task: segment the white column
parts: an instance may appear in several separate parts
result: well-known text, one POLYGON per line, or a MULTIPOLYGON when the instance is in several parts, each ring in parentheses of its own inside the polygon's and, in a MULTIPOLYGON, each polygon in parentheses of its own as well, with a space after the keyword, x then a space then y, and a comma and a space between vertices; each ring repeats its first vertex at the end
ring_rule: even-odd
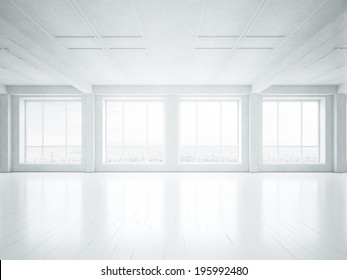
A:
POLYGON ((343 94, 334 94, 334 122, 333 126, 334 132, 334 149, 333 154, 334 162, 333 160, 334 168, 334 172, 344 172, 346 167, 346 96, 343 94))
POLYGON ((84 144, 85 148, 84 150, 85 160, 86 172, 95 172, 95 94, 86 94, 84 97, 84 109, 83 113, 84 121, 84 144))
POLYGON ((167 169, 172 170, 177 170, 178 166, 178 145, 179 141, 178 136, 179 135, 178 128, 178 120, 179 122, 178 110, 179 104, 177 96, 167 96, 166 101, 166 163, 167 169))
POLYGON ((259 106, 259 96, 256 94, 250 94, 249 97, 249 171, 252 172, 258 172, 258 160, 259 162, 258 156, 260 147, 259 146, 260 129, 259 128, 259 118, 261 111, 260 113, 259 106))
POLYGON ((0 94, 0 172, 11 172, 11 96, 3 91, 1 91, 0 94))

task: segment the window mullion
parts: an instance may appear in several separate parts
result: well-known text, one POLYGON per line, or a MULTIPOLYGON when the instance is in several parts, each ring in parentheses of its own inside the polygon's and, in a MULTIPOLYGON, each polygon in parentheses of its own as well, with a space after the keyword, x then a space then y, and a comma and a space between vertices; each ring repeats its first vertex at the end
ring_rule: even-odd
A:
POLYGON ((277 157, 276 161, 278 164, 279 160, 279 145, 280 147, 279 138, 279 128, 280 124, 279 111, 279 103, 277 100, 276 104, 277 108, 276 114, 277 112, 277 117, 276 115, 277 121, 277 150, 276 148, 277 157))
POLYGON ((67 107, 67 102, 65 102, 65 162, 67 162, 67 154, 68 146, 67 148, 68 144, 68 122, 67 118, 68 114, 67 110, 68 106, 67 107))
POLYGON ((27 163, 27 100, 25 100, 24 103, 24 137, 25 135, 24 140, 24 162, 27 163))
POLYGON ((317 101, 317 136, 318 152, 318 161, 320 164, 321 160, 321 146, 320 148, 321 142, 320 136, 321 130, 320 132, 321 128, 321 124, 320 111, 320 103, 321 105, 320 101, 317 101))
POLYGON ((106 100, 104 104, 104 111, 105 109, 104 115, 105 119, 104 130, 104 138, 105 136, 104 143, 104 159, 107 163, 108 155, 108 128, 108 101, 106 100))
POLYGON ((300 149, 301 163, 303 160, 303 102, 300 102, 300 127, 301 125, 300 130, 300 145, 301 145, 300 149))
POLYGON ((41 108, 42 112, 41 117, 42 115, 41 126, 41 134, 42 132, 41 136, 42 140, 40 141, 42 141, 41 152, 41 162, 43 162, 44 156, 44 103, 45 102, 41 101, 41 108))
POLYGON ((196 119, 196 137, 195 152, 195 162, 198 162, 197 155, 198 157, 198 104, 199 103, 195 102, 196 119))
MULTIPOLYGON (((240 153, 240 144, 241 140, 240 138, 242 134, 241 132, 240 134, 240 118, 241 120, 240 115, 240 102, 238 99, 237 104, 237 135, 238 133, 237 138, 237 148, 236 146, 237 152, 237 156, 239 164, 241 162, 240 153)), ((241 154, 242 156, 242 153, 241 154)))
POLYGON ((219 111, 220 115, 220 139, 219 143, 220 141, 220 146, 219 148, 220 152, 219 157, 219 161, 222 162, 222 132, 223 128, 222 113, 222 102, 219 102, 220 108, 220 113, 219 111))
POLYGON ((122 106, 122 157, 121 161, 124 162, 124 143, 125 145, 124 141, 125 143, 124 138, 124 134, 125 128, 124 129, 125 124, 124 126, 125 121, 124 116, 125 115, 124 112, 124 102, 121 102, 122 106))
POLYGON ((149 119, 148 112, 148 102, 146 102, 146 156, 145 161, 148 161, 148 151, 149 137, 148 135, 149 131, 149 127, 148 123, 149 119))

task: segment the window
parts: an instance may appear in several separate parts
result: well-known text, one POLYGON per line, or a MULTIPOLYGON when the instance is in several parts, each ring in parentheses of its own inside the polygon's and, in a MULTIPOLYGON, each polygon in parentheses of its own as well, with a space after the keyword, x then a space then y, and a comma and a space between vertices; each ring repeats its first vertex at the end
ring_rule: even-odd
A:
POLYGON ((164 162, 164 105, 163 101, 143 101, 131 100, 127 101, 105 100, 104 105, 104 163, 139 163, 143 162, 158 163, 164 162))
POLYGON ((225 100, 221 101, 205 100, 193 101, 195 100, 182 100, 180 103, 180 162, 185 163, 240 163, 240 116, 239 100, 225 100))
POLYGON ((320 99, 315 100, 265 100, 263 103, 263 163, 279 164, 302 163, 317 163, 321 162, 320 147, 320 99))
POLYGON ((81 102, 78 100, 71 100, 67 101, 61 100, 22 100, 23 112, 21 135, 21 153, 20 162, 30 164, 63 164, 81 163, 81 132, 82 128, 81 119, 81 102))

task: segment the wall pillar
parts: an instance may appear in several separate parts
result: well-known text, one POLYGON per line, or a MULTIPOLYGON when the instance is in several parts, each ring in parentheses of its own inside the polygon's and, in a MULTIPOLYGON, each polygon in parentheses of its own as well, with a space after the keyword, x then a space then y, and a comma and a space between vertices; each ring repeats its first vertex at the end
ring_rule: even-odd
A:
POLYGON ((260 132, 259 115, 262 112, 259 112, 259 96, 256 94, 250 94, 249 97, 249 171, 252 172, 258 172, 258 162, 259 160, 258 155, 260 150, 259 143, 260 132))
POLYGON ((95 172, 95 136, 96 132, 95 127, 95 94, 86 94, 84 98, 85 98, 83 114, 84 120, 84 138, 85 152, 84 150, 86 168, 86 172, 95 172))
POLYGON ((346 168, 346 96, 343 94, 334 94, 334 108, 333 112, 334 116, 333 115, 334 124, 333 122, 334 137, 333 164, 333 168, 334 172, 344 172, 346 168))
POLYGON ((178 138, 179 133, 178 129, 179 125, 179 116, 178 112, 179 102, 177 96, 168 96, 166 100, 166 123, 165 127, 166 131, 165 135, 166 137, 166 162, 169 170, 174 170, 177 168, 178 164, 179 148, 178 150, 179 140, 179 136, 178 138))
POLYGON ((11 172, 11 96, 2 90, 0 93, 0 172, 11 172))

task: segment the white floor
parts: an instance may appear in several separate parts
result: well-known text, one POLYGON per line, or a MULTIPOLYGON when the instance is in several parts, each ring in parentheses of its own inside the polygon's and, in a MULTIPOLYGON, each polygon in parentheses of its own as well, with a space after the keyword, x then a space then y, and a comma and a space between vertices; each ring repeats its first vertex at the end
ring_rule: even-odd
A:
POLYGON ((347 259, 347 174, 320 173, 106 173, 12 173, 0 175, 0 259, 347 259))

